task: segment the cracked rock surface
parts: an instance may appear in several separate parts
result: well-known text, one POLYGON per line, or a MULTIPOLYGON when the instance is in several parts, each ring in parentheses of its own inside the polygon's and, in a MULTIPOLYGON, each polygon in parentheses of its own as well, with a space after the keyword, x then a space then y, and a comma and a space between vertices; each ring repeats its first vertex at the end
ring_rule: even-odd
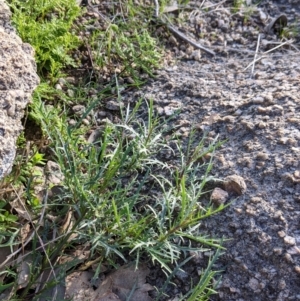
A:
POLYGON ((36 73, 36 66, 33 55, 33 49, 29 44, 23 43, 14 30, 10 23, 10 11, 7 5, 1 0, 0 1, 0 178, 10 172, 16 152, 16 141, 22 129, 21 120, 24 114, 24 110, 30 100, 33 91, 39 83, 39 79, 36 73))

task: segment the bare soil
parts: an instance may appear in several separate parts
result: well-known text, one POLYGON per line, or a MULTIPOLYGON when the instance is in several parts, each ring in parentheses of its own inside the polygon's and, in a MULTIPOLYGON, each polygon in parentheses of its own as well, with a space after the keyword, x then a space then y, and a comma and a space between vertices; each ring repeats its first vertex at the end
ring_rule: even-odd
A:
MULTIPOLYGON (((173 122, 178 128, 177 132, 182 138, 187 137, 192 127, 197 128, 200 134, 207 133, 211 139, 227 140, 222 147, 218 149, 215 155, 213 174, 216 178, 222 179, 230 175, 240 175, 248 186, 243 196, 231 195, 235 200, 225 211, 205 221, 202 228, 209 236, 229 238, 224 244, 226 250, 214 268, 222 271, 222 278, 218 286, 218 293, 211 300, 258 300, 300 300, 300 109, 300 58, 299 51, 300 1, 261 1, 257 4, 246 1, 251 5, 233 11, 234 1, 195 1, 190 3, 193 11, 181 12, 180 30, 216 53, 214 57, 193 48, 179 39, 170 38, 169 53, 172 62, 157 73, 156 78, 151 80, 140 90, 125 94, 122 100, 135 102, 140 96, 154 100, 157 113, 161 116, 171 116, 178 108, 181 112, 173 122), (281 24, 276 23, 277 17, 283 14, 287 17, 287 26, 280 28, 281 24), (257 60, 254 66, 252 61, 257 60)), ((194 261, 194 267, 186 266, 186 272, 193 273, 196 269, 194 261)))
MULTIPOLYGON (((214 52, 215 56, 199 50, 168 32, 164 26, 157 26, 157 38, 164 41, 167 53, 164 67, 139 90, 133 89, 122 94, 122 102, 134 104, 140 97, 154 100, 155 110, 162 117, 170 118, 178 109, 180 113, 170 121, 170 127, 175 126, 178 136, 185 142, 192 128, 198 130, 199 140, 206 133, 209 140, 218 139, 226 142, 215 152, 213 175, 220 180, 233 175, 241 177, 248 187, 241 195, 232 193, 228 196, 233 203, 222 212, 203 222, 201 231, 211 237, 224 238, 226 250, 213 268, 220 271, 222 278, 218 285, 218 292, 211 300, 230 301, 300 300, 300 102, 300 51, 300 0, 257 1, 246 0, 247 5, 238 6, 239 1, 190 1, 186 9, 172 11, 169 15, 180 32, 214 52)), ((172 300, 176 300, 176 296, 188 290, 187 275, 198 277, 199 269, 204 267, 211 253, 200 255, 184 267, 183 272, 176 275, 175 286, 167 292, 172 300)), ((151 277, 151 284, 159 287, 163 282, 164 274, 154 267, 151 277)), ((92 15, 98 10, 105 14, 105 1, 91 8, 89 1, 83 1, 92 15)), ((109 107, 107 112, 99 111, 99 115, 110 118, 109 107)))

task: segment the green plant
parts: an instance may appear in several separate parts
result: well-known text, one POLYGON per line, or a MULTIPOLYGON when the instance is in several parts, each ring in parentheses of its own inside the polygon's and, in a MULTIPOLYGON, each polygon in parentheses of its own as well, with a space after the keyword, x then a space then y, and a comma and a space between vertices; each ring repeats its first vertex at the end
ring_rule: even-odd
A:
POLYGON ((3 225, 6 223, 12 223, 16 222, 18 218, 15 215, 11 214, 6 210, 4 208, 7 204, 4 200, 0 200, 0 226, 1 230, 5 229, 7 228, 3 225))
POLYGON ((233 8, 232 9, 233 13, 237 13, 239 12, 243 14, 244 16, 244 23, 246 23, 248 21, 255 11, 255 8, 258 4, 253 3, 249 5, 248 3, 247 5, 247 1, 243 0, 234 0, 233 8))
POLYGON ((297 37, 299 35, 300 31, 299 27, 297 23, 292 23, 287 26, 282 28, 281 33, 280 31, 280 36, 281 38, 285 38, 289 39, 297 37))
POLYGON ((39 108, 39 112, 44 114, 43 126, 53 143, 53 149, 65 178, 64 185, 69 201, 68 205, 78 217, 76 222, 68 234, 49 251, 49 258, 54 259, 66 245, 70 236, 75 232, 80 242, 90 242, 92 254, 96 254, 104 261, 114 262, 119 257, 126 262, 125 254, 128 254, 138 262, 141 257, 147 256, 154 262, 158 262, 167 273, 171 273, 174 265, 180 260, 183 251, 204 250, 208 247, 220 248, 219 241, 201 236, 199 232, 200 221, 222 210, 222 206, 218 208, 202 205, 199 201, 205 192, 204 188, 212 166, 211 161, 207 164, 200 164, 198 160, 208 153, 213 153, 217 143, 204 147, 205 139, 201 140, 199 144, 193 149, 194 140, 191 138, 188 149, 184 152, 178 145, 179 156, 181 163, 180 168, 172 170, 167 163, 160 162, 156 157, 160 151, 169 147, 167 141, 164 141, 161 123, 153 114, 152 101, 148 107, 148 123, 138 123, 136 117, 141 101, 133 108, 134 115, 128 111, 124 116, 124 124, 107 124, 100 140, 93 145, 79 143, 74 131, 63 126, 56 119, 57 114, 56 109, 49 111, 44 107, 39 108), (159 193, 153 197, 149 197, 149 189, 145 194, 141 189, 146 185, 154 186, 159 193), (193 247, 186 242, 193 241, 204 247, 193 247), (145 202, 141 211, 136 210, 141 202, 145 202), (162 175, 157 174, 158 169, 165 170, 162 175), (198 174, 201 169, 204 173, 198 174))
POLYGON ((246 1, 244 0, 234 0, 233 5, 233 12, 236 13, 239 11, 242 6, 246 4, 246 1))
POLYGON ((120 73, 124 76, 131 76, 135 85, 140 85, 142 82, 138 75, 142 72, 152 75, 152 69, 158 67, 162 56, 162 52, 159 48, 155 39, 151 37, 151 23, 153 8, 140 5, 136 5, 131 1, 121 1, 116 8, 122 11, 122 16, 117 17, 112 19, 112 21, 107 20, 106 29, 102 31, 96 30, 93 32, 91 40, 86 40, 93 50, 92 55, 95 65, 101 70, 104 66, 111 73, 120 73), (141 20, 140 16, 144 16, 141 20))
POLYGON ((27 1, 11 0, 8 2, 13 12, 12 21, 16 27, 22 40, 31 44, 35 50, 39 74, 45 76, 50 76, 50 78, 57 78, 62 68, 69 65, 76 67, 75 62, 72 57, 70 51, 78 47, 81 43, 78 37, 72 33, 71 29, 75 19, 80 15, 80 9, 75 0, 48 0, 42 1, 31 0, 27 1))
POLYGON ((43 173, 40 168, 40 167, 44 165, 45 163, 44 155, 40 153, 37 149, 33 149, 31 154, 24 155, 24 151, 19 150, 19 154, 16 156, 12 172, 7 178, 6 181, 8 183, 13 183, 15 187, 21 187, 25 185, 24 196, 27 201, 32 207, 36 207, 40 205, 40 202, 36 195, 35 190, 35 186, 43 184, 43 173))
MULTIPOLYGON (((18 293, 16 283, 12 291, 13 298, 39 300, 48 289, 55 288, 79 263, 78 258, 66 263, 60 262, 61 256, 83 244, 91 246, 89 260, 94 260, 114 266, 122 262, 147 260, 160 265, 166 274, 166 282, 160 293, 171 282, 174 275, 191 258, 184 258, 188 251, 204 251, 212 249, 222 250, 221 240, 209 238, 201 234, 201 220, 223 210, 224 206, 215 209, 207 200, 205 185, 210 178, 209 174, 212 168, 212 161, 201 163, 202 158, 208 153, 212 154, 220 144, 216 140, 209 144, 205 138, 199 139, 193 130, 186 146, 173 136, 167 139, 165 133, 173 132, 168 125, 168 120, 159 119, 154 113, 153 101, 146 103, 141 100, 132 108, 128 107, 120 112, 121 121, 116 125, 107 121, 98 140, 88 144, 83 135, 86 131, 81 121, 98 105, 102 103, 113 85, 119 94, 118 83, 109 85, 97 94, 96 101, 85 97, 86 110, 74 126, 68 126, 69 109, 61 94, 53 87, 56 79, 67 65, 75 67, 71 52, 82 43, 72 32, 75 18, 81 13, 73 0, 35 1, 9 0, 13 13, 13 21, 23 40, 32 44, 35 49, 39 74, 42 78, 42 83, 36 90, 27 116, 41 126, 43 134, 49 142, 48 150, 52 160, 56 160, 64 176, 58 196, 47 198, 50 187, 46 187, 42 203, 36 197, 34 188, 42 179, 41 170, 35 168, 43 165, 48 158, 43 156, 37 147, 23 153, 19 148, 13 173, 5 180, 16 188, 21 186, 25 189, 18 196, 28 214, 33 232, 27 242, 26 253, 22 258, 26 264, 32 256, 30 273, 27 285, 18 293), (41 276, 51 270, 54 274, 45 287, 37 288, 41 276), (159 158, 167 151, 171 151, 176 159, 176 166, 159 158), (140 117, 146 109, 147 119, 140 117), (29 295, 33 287, 36 292, 34 296, 29 295)), ((91 59, 101 68, 106 67, 112 73, 116 73, 116 66, 123 75, 134 77, 133 85, 141 84, 139 70, 152 75, 152 71, 159 63, 161 52, 149 32, 153 8, 142 5, 134 5, 133 1, 112 2, 111 16, 105 30, 94 32, 92 39, 86 38, 85 43, 91 46, 91 59)), ((199 281, 184 298, 188 300, 207 300, 213 292, 216 274, 213 270, 213 264, 219 254, 217 250, 199 281)), ((11 227, 9 233, 4 233, 3 238, 9 246, 18 245, 18 230, 11 227)), ((6 226, 17 219, 2 207, 0 213, 6 226)), ((24 139, 20 138, 20 147, 26 147, 24 139)), ((23 240, 22 246, 16 254, 24 249, 23 240)))

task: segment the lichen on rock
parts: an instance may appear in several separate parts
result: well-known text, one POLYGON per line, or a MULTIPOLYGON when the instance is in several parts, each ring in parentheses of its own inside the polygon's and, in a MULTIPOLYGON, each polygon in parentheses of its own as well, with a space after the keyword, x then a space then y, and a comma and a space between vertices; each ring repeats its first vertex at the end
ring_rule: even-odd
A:
POLYGON ((0 1, 0 90, 0 179, 11 171, 12 166, 16 151, 16 141, 22 129, 22 125, 21 120, 24 115, 24 110, 29 102, 33 91, 39 83, 39 78, 36 73, 36 65, 34 59, 34 52, 32 47, 28 44, 23 42, 12 27, 10 23, 10 11, 7 5, 1 0, 0 1))

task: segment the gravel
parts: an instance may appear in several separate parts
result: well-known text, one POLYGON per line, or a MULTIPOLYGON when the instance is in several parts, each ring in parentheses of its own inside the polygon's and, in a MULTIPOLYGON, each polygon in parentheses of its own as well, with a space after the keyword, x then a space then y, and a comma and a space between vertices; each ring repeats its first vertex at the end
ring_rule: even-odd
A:
MULTIPOLYGON (((300 79, 299 33, 295 29, 299 28, 300 10, 299 1, 264 1, 254 4, 249 0, 247 5, 233 11, 234 1, 189 1, 190 11, 183 10, 179 14, 181 22, 177 28, 196 41, 217 54, 213 57, 170 35, 166 40, 167 53, 164 67, 139 90, 130 90, 121 94, 121 101, 109 100, 104 107, 110 111, 116 111, 129 103, 133 105, 142 97, 154 100, 154 107, 158 115, 168 118, 180 109, 179 114, 171 121, 178 134, 184 140, 189 134, 193 126, 198 132, 199 140, 205 132, 211 141, 217 137, 225 143, 215 152, 213 177, 226 181, 218 186, 212 198, 216 205, 233 200, 232 204, 222 212, 203 222, 200 229, 210 237, 230 238, 223 244, 227 248, 213 268, 221 272, 222 278, 218 286, 218 293, 210 300, 249 300, 253 301, 274 300, 300 300, 300 122, 299 111, 300 79), (282 37, 278 32, 278 27, 273 26, 278 18, 287 22, 282 37)), ((204 259, 211 255, 200 253, 177 274, 178 286, 169 292, 176 301, 176 295, 189 289, 179 282, 185 281, 187 272, 192 276, 197 276, 204 259)), ((113 119, 102 109, 94 112, 99 127, 103 118, 113 119)), ((159 286, 162 282, 163 274, 155 269, 152 279, 159 286)), ((80 113, 85 108, 73 106, 74 114, 80 113)), ((158 28, 156 32, 164 37, 169 34, 158 28)), ((90 137, 97 136, 99 132, 93 132, 90 137)), ((104 79, 109 78, 109 74, 105 74, 104 79)), ((103 26, 100 19, 98 26, 103 26)), ((62 86, 66 83, 58 82, 62 86)))
MULTIPOLYGON (((187 51, 182 54, 182 50, 191 47, 177 40, 177 47, 173 40, 170 50, 176 61, 159 71, 156 78, 151 80, 139 91, 133 91, 123 96, 122 101, 134 103, 142 96, 154 99, 156 112, 160 115, 168 117, 179 108, 180 113, 173 122, 178 128, 178 135, 184 137, 188 135, 192 125, 199 130, 199 136, 206 132, 211 139, 218 137, 226 142, 216 152, 214 162, 213 174, 216 178, 223 179, 234 176, 240 179, 229 189, 225 189, 235 201, 223 212, 203 222, 202 229, 209 236, 231 238, 223 244, 227 249, 214 268, 222 271, 222 278, 218 287, 218 293, 211 300, 300 300, 300 294, 300 238, 300 119, 299 115, 300 75, 299 36, 295 35, 293 41, 268 53, 263 53, 279 45, 291 37, 281 38, 270 28, 264 32, 271 19, 283 12, 287 15, 288 24, 296 24, 299 28, 299 15, 300 9, 295 1, 261 1, 245 21, 247 7, 235 14, 230 13, 230 1, 217 5, 219 9, 206 13, 190 14, 191 18, 185 24, 181 24, 196 40, 195 24, 199 25, 207 46, 218 53, 214 58, 198 51, 187 51), (257 60, 253 68, 253 62, 259 34, 261 38, 257 60)), ((213 196, 217 203, 224 200, 225 196, 213 196)), ((196 267, 192 273, 196 273, 196 267)))

